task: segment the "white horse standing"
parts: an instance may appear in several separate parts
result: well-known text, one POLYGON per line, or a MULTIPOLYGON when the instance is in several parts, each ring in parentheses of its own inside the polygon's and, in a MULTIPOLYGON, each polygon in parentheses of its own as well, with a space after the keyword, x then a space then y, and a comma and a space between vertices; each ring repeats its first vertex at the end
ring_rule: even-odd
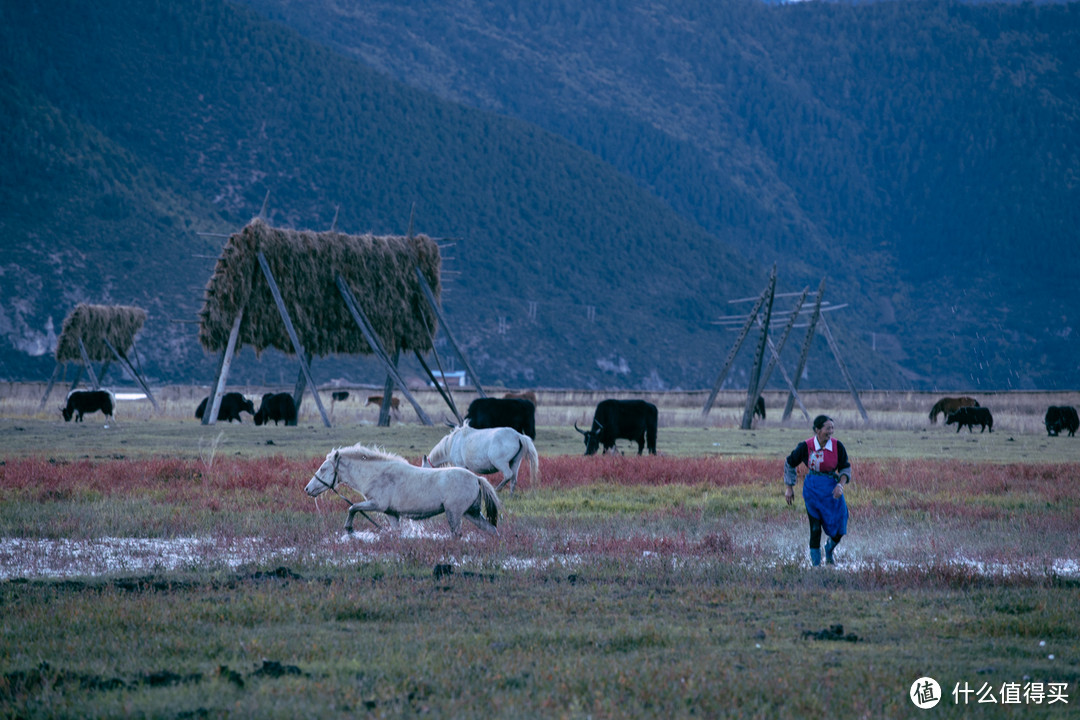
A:
POLYGON ((528 459, 532 480, 538 483, 540 478, 538 456, 533 442, 528 436, 506 427, 483 429, 472 428, 467 421, 460 426, 456 427, 436 444, 425 459, 434 467, 449 465, 466 468, 475 473, 487 474, 501 471, 503 478, 495 490, 500 490, 509 482, 511 495, 515 490, 519 468, 524 458, 528 459))
POLYGON ((357 444, 351 447, 332 450, 305 488, 307 494, 314 497, 341 484, 346 484, 364 495, 364 500, 349 507, 345 530, 352 533, 354 514, 377 510, 393 518, 425 519, 445 512, 452 535, 460 537, 462 516, 490 535, 497 534, 498 515, 503 506, 488 480, 462 468, 435 469, 416 467, 397 455, 357 444))

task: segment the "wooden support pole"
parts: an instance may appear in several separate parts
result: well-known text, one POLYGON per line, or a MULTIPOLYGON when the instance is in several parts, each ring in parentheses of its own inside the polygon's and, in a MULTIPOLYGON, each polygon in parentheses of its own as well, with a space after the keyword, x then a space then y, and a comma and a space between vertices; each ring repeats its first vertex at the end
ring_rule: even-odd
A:
POLYGON ((764 320, 758 319, 761 330, 761 336, 755 356, 754 364, 749 378, 747 398, 741 425, 741 429, 748 430, 752 427, 753 413, 759 391, 759 382, 765 350, 769 341, 768 335, 778 267, 774 264, 770 277, 764 312, 764 320))
POLYGON ((84 366, 81 364, 77 364, 75 374, 71 385, 69 389, 69 393, 77 388, 79 383, 81 380, 84 370, 84 366))
MULTIPOLYGON (((297 379, 294 386, 292 396, 297 413, 298 418, 303 398, 307 385, 306 377, 302 368, 298 373, 297 379)), ((311 355, 309 352, 305 359, 309 367, 312 360, 311 355)))
POLYGON ((759 297, 746 320, 742 329, 729 352, 724 365, 717 378, 702 410, 702 415, 707 416, 711 409, 722 384, 754 322, 757 315, 765 301, 767 288, 759 297))
POLYGON ((436 298, 420 268, 416 266, 415 270, 419 280, 420 286, 448 339, 460 358, 480 397, 488 397, 481 386, 478 377, 451 331, 438 305, 436 298))
POLYGON ((55 383, 65 364, 57 362, 53 372, 49 380, 44 394, 38 408, 38 412, 41 412, 44 408, 55 383))
POLYGON ((341 275, 337 274, 335 278, 336 283, 350 313, 370 346, 399 387, 402 393, 410 402, 424 425, 434 425, 411 392, 386 353, 377 335, 355 300, 349 286, 341 275))
POLYGON ((203 425, 211 425, 215 424, 225 390, 227 380, 238 339, 241 325, 244 314, 244 308, 242 305, 234 320, 226 346, 222 353, 218 366, 218 370, 210 398, 201 421, 203 425))
POLYGON ((463 424, 463 419, 454 402, 449 384, 445 383, 445 372, 438 352, 436 348, 434 329, 428 321, 428 317, 424 314, 425 325, 431 345, 431 351, 441 376, 442 380, 436 377, 419 352, 414 349, 414 353, 426 373, 456 418, 458 426, 463 424))
MULTIPOLYGON (((388 373, 384 382, 383 397, 380 407, 378 422, 378 427, 390 427, 390 414, 392 407, 392 395, 395 383, 393 377, 388 373)), ((400 349, 395 349, 391 362, 396 371, 400 356, 400 349)))
POLYGON ((100 384, 93 368, 82 338, 78 337, 78 343, 83 362, 92 384, 92 388, 95 390, 100 390, 100 384))
POLYGON ((820 322, 822 331, 825 336, 831 350, 859 411, 864 421, 868 423, 869 419, 867 414, 862 404, 853 380, 843 360, 838 346, 831 332, 826 318, 822 316, 820 322))
POLYGON ((307 354, 296 332, 275 279, 263 252, 259 249, 257 256, 261 269, 271 291, 297 357, 300 363, 301 369, 311 387, 312 394, 325 426, 330 429, 331 423, 318 393, 317 385, 311 375, 310 369, 306 360, 307 354))
POLYGON ((442 383, 436 378, 419 351, 414 350, 414 354, 433 384, 455 416, 458 425, 463 424, 463 419, 456 407, 448 386, 444 388, 442 383))
POLYGON ((773 358, 776 362, 776 366, 780 371, 791 394, 793 394, 805 418, 809 421, 810 416, 795 388, 794 384, 779 359, 779 351, 770 339, 768 339, 768 346, 773 358))
POLYGON ((782 417, 782 422, 786 422, 790 418, 797 395, 797 389, 805 367, 817 324, 820 317, 825 285, 825 278, 821 279, 817 293, 813 312, 809 324, 807 334, 802 347, 792 384, 782 417))
POLYGON ((759 385, 759 395, 767 385, 773 371, 780 363, 779 354, 785 345, 791 330, 797 318, 801 311, 802 304, 804 303, 808 293, 808 288, 804 288, 799 298, 795 304, 783 331, 768 364, 763 372, 759 385))
POLYGON ((160 410, 155 398, 147 385, 125 356, 121 355, 106 337, 103 340, 114 356, 117 362, 126 370, 142 389, 152 404, 155 410, 160 410))

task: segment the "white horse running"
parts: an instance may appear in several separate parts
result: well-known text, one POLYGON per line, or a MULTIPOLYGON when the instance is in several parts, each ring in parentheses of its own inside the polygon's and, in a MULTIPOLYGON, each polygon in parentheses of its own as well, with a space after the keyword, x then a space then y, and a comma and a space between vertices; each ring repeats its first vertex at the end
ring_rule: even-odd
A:
POLYGON ((500 490, 509 482, 511 495, 515 490, 519 468, 524 458, 528 459, 532 480, 538 483, 540 479, 538 457, 533 441, 528 436, 506 427, 480 429, 472 428, 467 421, 460 426, 456 427, 436 444, 425 459, 433 468, 448 465, 466 468, 475 473, 487 474, 501 471, 503 478, 495 490, 500 490))
POLYGON ((354 514, 377 510, 393 518, 425 519, 445 512, 452 533, 456 538, 461 532, 461 518, 465 517, 482 530, 492 535, 497 535, 498 516, 502 507, 495 490, 487 480, 463 468, 436 469, 416 467, 398 455, 358 445, 332 450, 305 488, 307 494, 315 498, 326 490, 335 490, 338 485, 345 484, 364 495, 364 500, 349 507, 345 530, 352 533, 354 514))

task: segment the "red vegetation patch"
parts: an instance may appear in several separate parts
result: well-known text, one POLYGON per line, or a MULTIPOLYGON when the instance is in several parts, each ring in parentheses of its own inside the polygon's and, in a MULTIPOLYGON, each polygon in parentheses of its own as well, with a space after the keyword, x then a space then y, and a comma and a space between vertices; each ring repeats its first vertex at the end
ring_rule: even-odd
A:
MULTIPOLYGON (((296 509, 311 509, 302 489, 317 467, 318 459, 298 460, 277 456, 257 459, 221 458, 209 466, 198 460, 167 458, 128 460, 57 462, 39 458, 10 460, 0 466, 0 497, 40 502, 58 501, 94 495, 102 496, 152 494, 166 500, 204 506, 210 497, 217 502, 242 495, 246 502, 284 503, 296 509)), ((556 456, 541 458, 539 485, 525 472, 518 488, 525 490, 541 488, 565 489, 596 484, 623 486, 705 485, 723 487, 756 484, 780 486, 783 459, 702 457, 678 458, 655 456, 556 456)), ((927 497, 955 494, 958 499, 974 495, 1032 495, 1051 503, 1074 501, 1073 478, 1080 476, 1080 464, 977 464, 955 461, 920 460, 855 463, 854 481, 867 490, 916 492, 927 497)))
MULTIPOLYGON (((700 458, 676 458, 657 456, 586 456, 541 457, 541 487, 567 488, 600 483, 637 486, 656 486, 672 484, 705 484, 720 487, 762 483, 775 484, 782 481, 784 459, 704 457, 700 458)), ((961 494, 1002 492, 1038 494, 1052 499, 1074 494, 1066 479, 1080 476, 1080 464, 980 464, 958 461, 926 460, 908 460, 861 462, 853 463, 853 479, 867 489, 887 490, 892 489, 930 493, 953 492, 961 494)), ((528 487, 527 480, 518 485, 528 487)))
POLYGON ((928 494, 954 493, 961 496, 979 494, 1029 494, 1041 496, 1052 502, 1072 497, 1075 493, 1068 487, 1070 478, 1075 478, 1080 470, 1080 464, 980 464, 958 461, 924 460, 878 461, 854 465, 854 479, 868 489, 887 490, 892 489, 918 492, 928 494))
POLYGON ((618 456, 609 455, 588 457, 578 456, 561 456, 540 458, 541 487, 568 488, 599 483, 632 486, 658 486, 674 484, 694 485, 703 483, 719 487, 761 482, 767 479, 779 479, 783 473, 778 461, 755 458, 678 458, 655 456, 618 456))
POLYGON ((267 502, 293 501, 305 508, 303 488, 318 465, 312 460, 299 461, 278 457, 257 459, 220 459, 208 467, 201 461, 170 458, 158 458, 147 460, 128 460, 57 462, 36 458, 13 460, 0 465, 0 497, 39 502, 58 501, 97 495, 104 497, 119 496, 154 495, 171 502, 189 503, 197 507, 215 504, 225 496, 241 494, 265 498, 267 502))

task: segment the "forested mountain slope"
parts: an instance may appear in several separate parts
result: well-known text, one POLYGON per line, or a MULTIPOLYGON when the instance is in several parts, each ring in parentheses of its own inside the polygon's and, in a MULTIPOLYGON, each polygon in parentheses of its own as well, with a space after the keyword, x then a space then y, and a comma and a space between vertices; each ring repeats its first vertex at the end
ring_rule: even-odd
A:
POLYGON ((1060 387, 1080 384, 1074 275, 1080 264, 1078 179, 1080 175, 1080 5, 917 2, 763 4, 752 0, 571 3, 474 0, 421 4, 391 0, 243 0, 261 12, 413 85, 465 103, 528 120, 559 134, 611 163, 701 227, 732 242, 765 265, 777 260, 788 291, 829 275, 831 299, 851 303, 848 330, 906 368, 906 381, 923 386, 1060 387))
POLYGON ((230 232, 255 215, 269 192, 269 222, 299 228, 326 229, 337 215, 337 228, 350 232, 404 233, 415 205, 415 231, 448 239, 446 307, 455 331, 487 384, 599 387, 697 387, 711 381, 729 338, 707 323, 726 310, 725 299, 763 288, 769 269, 740 255, 725 241, 686 220, 605 163, 536 126, 463 107, 407 87, 231 4, 166 0, 141 3, 136 12, 117 0, 94 3, 50 2, 4 3, 0 25, 0 81, 3 122, 0 229, 5 239, 0 327, 8 346, 0 350, 4 376, 44 378, 52 368, 51 358, 38 356, 75 302, 136 304, 151 312, 139 346, 148 373, 157 381, 207 380, 214 364, 197 345, 193 321, 222 239, 198 233, 230 232))
MULTIPOLYGON (((640 388, 709 387, 734 338, 710 321, 746 309, 727 300, 759 293, 777 261, 782 292, 828 280, 828 300, 850 305, 830 318, 858 384, 870 387, 1074 387, 1080 384, 1071 286, 1076 263, 1079 73, 1076 6, 1008 6, 929 3, 769 6, 750 1, 568 4, 558 2, 446 3, 219 1, 150 0, 142 2, 0 1, 0 238, 0 377, 41 379, 52 370, 50 336, 75 302, 135 303, 151 313, 138 345, 146 371, 156 382, 207 381, 215 364, 197 345, 194 318, 223 238, 199 233, 234 231, 266 205, 270 223, 304 229, 338 228, 350 232, 405 233, 412 215, 415 231, 445 239, 444 306, 453 329, 487 385, 640 388)), ((273 356, 239 361, 237 379, 276 377, 291 383, 296 368, 273 356)), ((804 381, 810 388, 842 385, 822 341, 804 381)), ((379 383, 381 373, 348 360, 319 360, 326 373, 379 383)), ((743 384, 750 360, 745 350, 728 384, 743 384)))

